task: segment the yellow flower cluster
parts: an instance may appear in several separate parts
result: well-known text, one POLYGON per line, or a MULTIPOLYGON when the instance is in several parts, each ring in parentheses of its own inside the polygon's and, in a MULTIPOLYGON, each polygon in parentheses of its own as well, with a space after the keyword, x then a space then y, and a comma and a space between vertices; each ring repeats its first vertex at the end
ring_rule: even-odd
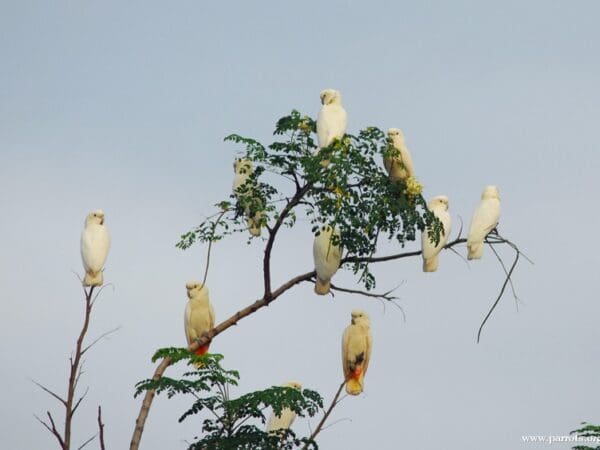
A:
POLYGON ((408 196, 416 196, 422 193, 423 187, 423 185, 416 180, 416 178, 411 176, 407 178, 406 183, 406 191, 405 191, 408 196))
POLYGON ((308 134, 312 132, 308 116, 304 116, 304 117, 300 123, 299 122, 298 128, 302 131, 308 134))

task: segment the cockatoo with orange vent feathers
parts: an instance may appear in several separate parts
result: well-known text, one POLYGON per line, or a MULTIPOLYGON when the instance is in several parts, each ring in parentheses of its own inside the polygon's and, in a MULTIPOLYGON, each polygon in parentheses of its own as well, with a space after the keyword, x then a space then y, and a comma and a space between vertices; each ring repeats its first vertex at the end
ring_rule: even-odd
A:
POLYGON ((388 131, 388 137, 397 155, 384 156, 384 166, 389 176, 393 180, 401 180, 405 182, 409 177, 415 177, 415 171, 410 153, 407 147, 406 147, 404 135, 400 129, 396 128, 390 128, 388 131))
MULTIPOLYGON (((288 408, 282 408, 281 415, 277 415, 273 412, 270 417, 267 424, 266 431, 269 432, 275 431, 281 429, 286 429, 290 427, 295 419, 296 413, 288 408)), ((299 390, 303 389, 300 383, 296 381, 290 381, 282 385, 284 387, 293 388, 299 390)))
MULTIPOLYGON (((253 173, 253 166, 251 160, 244 158, 239 158, 234 161, 234 169, 235 175, 233 185, 233 192, 239 202, 241 200, 247 203, 252 203, 251 191, 252 187, 251 181, 247 183, 253 173), (240 189, 243 185, 245 188, 240 189)), ((251 235, 257 237, 261 235, 261 229, 260 222, 262 215, 262 211, 258 211, 252 214, 250 210, 250 205, 246 204, 244 211, 247 218, 248 228, 251 235)))
POLYGON ((342 360, 344 376, 346 381, 346 392, 351 395, 359 395, 363 390, 364 377, 367 371, 371 353, 372 343, 372 337, 370 329, 370 322, 369 317, 366 312, 359 310, 354 310, 351 314, 351 324, 344 330, 342 341, 342 360))
POLYGON ((431 240, 432 238, 427 230, 423 231, 421 235, 423 266, 423 272, 435 272, 438 267, 438 255, 447 243, 451 230, 451 218, 448 210, 449 202, 447 196, 437 196, 432 198, 428 205, 428 209, 439 219, 442 225, 442 229, 439 235, 439 241, 437 245, 431 240))
POLYGON ((332 227, 328 225, 321 226, 320 234, 315 237, 313 244, 313 257, 316 271, 315 292, 320 295, 325 295, 329 293, 330 289, 330 283, 331 279, 338 269, 340 265, 342 251, 339 244, 340 238, 339 230, 333 231, 332 227), (335 245, 333 241, 333 236, 337 236, 335 245))
MULTIPOLYGON (((188 345, 190 345, 196 340, 201 338, 204 334, 214 327, 215 319, 215 315, 213 307, 210 303, 208 289, 202 283, 195 281, 186 283, 188 302, 185 309, 184 322, 185 332, 188 345)), ((206 344, 199 347, 195 352, 196 355, 202 355, 208 352, 210 344, 206 344)))
MULTIPOLYGON (((319 112, 316 125, 318 144, 319 149, 331 145, 335 139, 342 139, 346 132, 347 124, 347 114, 341 103, 341 95, 339 91, 332 89, 324 89, 320 94, 322 106, 319 112)), ((321 162, 323 166, 327 166, 329 163, 328 159, 321 162)))
POLYGON ((500 215, 500 199, 498 187, 491 185, 487 185, 482 194, 480 203, 474 213, 471 223, 467 239, 468 257, 469 260, 476 259, 480 259, 483 253, 484 245, 484 239, 490 232, 496 228, 500 215))
POLYGON ((89 213, 86 218, 84 229, 81 235, 80 244, 80 250, 85 273, 83 284, 85 286, 99 286, 103 284, 103 270, 110 247, 111 240, 108 230, 104 224, 105 216, 103 210, 96 210, 89 213))

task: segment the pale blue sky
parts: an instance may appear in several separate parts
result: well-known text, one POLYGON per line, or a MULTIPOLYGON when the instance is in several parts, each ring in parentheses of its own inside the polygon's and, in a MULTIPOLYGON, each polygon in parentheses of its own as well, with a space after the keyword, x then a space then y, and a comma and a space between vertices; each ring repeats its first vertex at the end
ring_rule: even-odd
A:
MULTIPOLYGON (((205 247, 182 252, 174 247, 179 235, 198 223, 215 202, 229 196, 233 177, 232 160, 239 148, 221 140, 233 131, 269 142, 276 119, 295 108, 316 118, 320 89, 331 87, 341 90, 351 133, 370 125, 402 128, 427 197, 446 193, 457 231, 460 216, 468 222, 485 184, 498 184, 502 197, 501 231, 518 243, 537 264, 520 263, 513 281, 524 304, 517 313, 512 297, 505 297, 476 346, 475 332, 502 282, 502 271, 490 252, 469 267, 450 251, 442 255, 438 274, 422 274, 418 259, 398 261, 377 269, 380 291, 406 281, 397 292, 408 318, 374 300, 338 294, 335 299, 317 298, 305 284, 220 336, 211 348, 226 355, 225 364, 242 372, 239 393, 296 379, 330 399, 341 378, 339 342, 352 308, 365 308, 373 318, 374 350, 363 396, 343 400, 331 419, 346 419, 321 433, 321 448, 436 449, 495 449, 537 448, 521 442, 521 434, 565 435, 583 420, 599 422, 596 393, 600 390, 598 354, 597 241, 598 213, 593 209, 600 161, 595 144, 600 114, 600 58, 599 3, 594 1, 462 2, 240 2, 12 2, 0 1, 0 235, 1 337, 3 400, 0 409, 0 433, 3 448, 56 448, 54 441, 32 416, 59 406, 30 382, 30 377, 64 393, 68 358, 82 315, 81 288, 71 270, 81 272, 79 237, 87 211, 103 207, 114 242, 104 277, 116 287, 105 292, 94 315, 90 338, 119 325, 123 328, 89 355, 81 384, 91 389, 75 423, 77 443, 95 432, 95 407, 101 402, 105 416, 108 449, 127 448, 141 400, 132 398, 134 383, 152 374, 151 353, 159 346, 184 345, 185 282, 203 274, 205 247)), ((216 245, 208 283, 218 319, 224 319, 260 295, 260 240, 247 247, 241 237, 216 245)), ((198 422, 176 423, 188 400, 155 400, 142 442, 143 450, 179 449, 198 432, 198 422)), ((301 222, 295 230, 285 232, 275 255, 275 285, 312 268, 310 226, 301 222)), ((299 419, 293 429, 307 434, 308 423, 299 419)), ((353 287, 351 277, 339 274, 337 283, 353 287)), ((387 244, 381 254, 399 250, 387 244)))

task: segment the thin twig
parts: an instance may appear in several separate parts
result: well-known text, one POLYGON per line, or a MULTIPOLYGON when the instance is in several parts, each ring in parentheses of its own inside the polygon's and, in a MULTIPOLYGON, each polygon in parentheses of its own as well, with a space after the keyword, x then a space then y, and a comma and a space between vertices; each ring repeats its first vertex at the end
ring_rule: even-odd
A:
POLYGON ((381 299, 391 301, 399 298, 394 296, 388 295, 396 289, 396 288, 393 289, 381 294, 372 293, 367 291, 349 289, 336 286, 330 283, 331 289, 336 291, 343 292, 360 295, 368 297, 381 299))
MULTIPOLYGON (((493 245, 489 244, 488 245, 494 254, 499 262, 506 276, 508 276, 508 271, 504 263, 504 262, 497 251, 493 245)), ((517 296, 512 280, 512 278, 509 282, 510 287, 514 298, 516 302, 517 308, 518 308, 519 297, 517 296)))
POLYGON ((80 450, 82 449, 91 442, 97 437, 97 434, 95 434, 92 436, 84 442, 78 447, 78 450, 80 450))
POLYGON ((516 266, 519 259, 520 253, 518 247, 511 242, 503 238, 499 238, 501 239, 515 250, 515 258, 506 276, 505 280, 497 297, 487 314, 483 320, 479 328, 477 335, 477 343, 481 342, 480 341, 481 333, 485 324, 498 304, 503 295, 506 288, 511 279, 512 274, 516 266))
MULTIPOLYGON (((327 419, 335 407, 339 402, 339 398, 343 388, 346 384, 345 379, 340 385, 330 405, 326 411, 323 417, 315 429, 312 433, 309 439, 313 441, 323 428, 324 425, 327 419)), ((309 447, 307 442, 301 450, 305 450, 309 447)))
POLYGON ((202 286, 204 286, 207 278, 209 268, 211 251, 214 235, 217 226, 222 217, 222 216, 229 210, 225 209, 219 215, 213 225, 211 232, 211 238, 208 245, 206 261, 205 270, 202 282, 202 286))
POLYGON ((118 326, 102 334, 92 342, 83 349, 82 350, 82 355, 86 352, 94 345, 101 340, 108 337, 111 334, 116 332, 121 329, 121 326, 118 326))

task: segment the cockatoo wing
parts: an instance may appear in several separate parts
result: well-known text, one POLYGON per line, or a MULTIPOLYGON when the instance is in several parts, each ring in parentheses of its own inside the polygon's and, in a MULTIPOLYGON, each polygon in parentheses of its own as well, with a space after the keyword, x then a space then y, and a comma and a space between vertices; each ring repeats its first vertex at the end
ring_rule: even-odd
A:
POLYGON ((110 245, 110 237, 106 227, 99 224, 89 224, 84 229, 81 236, 80 247, 83 265, 87 272, 97 273, 101 271, 106 261, 110 245))
POLYGON ((330 287, 330 280, 337 271, 341 261, 341 249, 339 245, 334 245, 332 241, 332 233, 330 227, 325 230, 322 230, 318 236, 316 236, 313 242, 313 256, 317 277, 317 281, 315 285, 315 290, 318 294, 323 295, 328 294, 330 287))
POLYGON ((432 272, 437 270, 437 259, 438 255, 447 243, 451 230, 451 217, 448 211, 443 206, 438 208, 433 208, 432 211, 442 224, 442 231, 439 236, 439 242, 437 246, 432 241, 427 230, 421 233, 422 255, 424 261, 423 268, 424 272, 432 272))
POLYGON ((471 223, 467 240, 467 245, 469 250, 468 259, 477 259, 481 257, 483 252, 483 240, 497 225, 500 215, 500 200, 493 198, 482 199, 478 207, 474 213, 471 223))
POLYGON ((415 171, 411 155, 408 149, 405 144, 400 146, 400 153, 404 167, 407 173, 407 177, 415 177, 415 171))
POLYGON ((194 340, 198 338, 191 325, 191 310, 192 308, 190 302, 188 302, 185 309, 184 316, 184 326, 187 342, 189 346, 194 340))
POLYGON ((347 114, 342 105, 336 104, 328 104, 322 106, 317 119, 317 132, 318 144, 320 148, 329 146, 335 138, 342 138, 346 132, 347 124, 347 114))
POLYGON ((280 416, 278 416, 273 413, 272 412, 267 424, 266 431, 269 432, 281 429, 286 429, 290 427, 295 420, 296 414, 292 410, 288 408, 284 408, 282 411, 280 416))

